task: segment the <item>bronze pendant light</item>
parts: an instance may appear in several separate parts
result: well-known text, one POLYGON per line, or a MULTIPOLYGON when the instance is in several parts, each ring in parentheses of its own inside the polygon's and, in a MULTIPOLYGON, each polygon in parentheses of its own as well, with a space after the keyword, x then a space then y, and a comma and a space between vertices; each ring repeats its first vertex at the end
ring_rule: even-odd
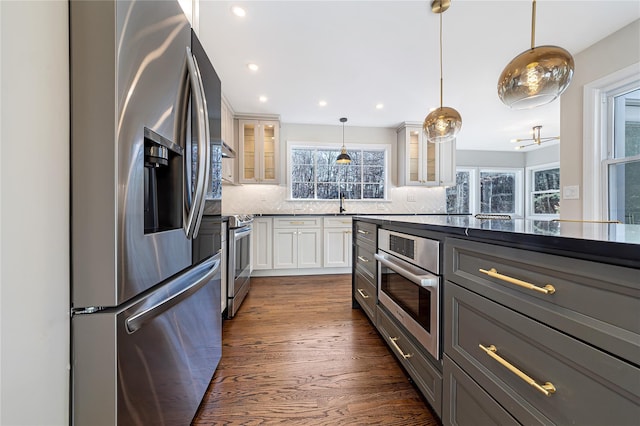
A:
POLYGON ((352 160, 351 159, 351 158, 347 152, 344 142, 344 124, 347 120, 347 117, 343 117, 339 119, 342 124, 342 147, 341 152, 337 158, 335 163, 344 164, 350 164, 352 160))
POLYGON ((440 107, 435 109, 426 116, 423 125, 423 129, 429 142, 436 143, 442 143, 452 141, 460 130, 462 125, 461 115, 453 108, 443 106, 443 95, 442 36, 442 15, 450 6, 450 0, 433 0, 431 4, 431 11, 440 15, 440 37, 439 41, 440 53, 440 107))
POLYGON ((511 108, 516 109, 534 108, 551 102, 560 96, 570 84, 574 69, 574 60, 570 53, 561 47, 548 45, 535 47, 536 0, 533 0, 532 13, 531 48, 516 56, 504 69, 498 80, 498 95, 502 102, 511 108))

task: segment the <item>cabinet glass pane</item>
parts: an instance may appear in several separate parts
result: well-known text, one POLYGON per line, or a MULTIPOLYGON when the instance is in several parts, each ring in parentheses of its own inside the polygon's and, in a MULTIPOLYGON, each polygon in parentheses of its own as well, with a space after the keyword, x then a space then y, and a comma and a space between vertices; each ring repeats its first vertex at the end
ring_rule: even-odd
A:
POLYGON ((436 144, 425 141, 426 160, 426 180, 430 182, 436 181, 436 144))
POLYGON ((409 148, 409 180, 412 182, 418 182, 420 178, 419 177, 420 147, 419 131, 410 131, 409 148))
POLYGON ((275 179, 275 126, 270 124, 264 126, 263 132, 264 160, 264 179, 271 180, 275 179))
POLYGON ((256 126, 253 124, 244 124, 243 129, 243 146, 242 148, 244 164, 243 171, 242 170, 244 179, 255 179, 255 140, 256 126))

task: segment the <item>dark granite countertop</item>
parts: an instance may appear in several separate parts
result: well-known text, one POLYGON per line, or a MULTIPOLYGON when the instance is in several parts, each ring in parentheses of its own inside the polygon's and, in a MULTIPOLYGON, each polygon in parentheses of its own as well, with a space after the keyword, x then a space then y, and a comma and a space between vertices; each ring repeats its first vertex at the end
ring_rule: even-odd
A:
POLYGON ((423 215, 413 216, 369 215, 365 216, 357 216, 353 219, 376 223, 384 227, 399 227, 408 228, 407 233, 412 229, 441 232, 456 236, 509 246, 591 260, 595 260, 640 269, 640 225, 609 224, 578 222, 562 222, 516 219, 508 220, 478 219, 468 216, 427 216, 423 215))

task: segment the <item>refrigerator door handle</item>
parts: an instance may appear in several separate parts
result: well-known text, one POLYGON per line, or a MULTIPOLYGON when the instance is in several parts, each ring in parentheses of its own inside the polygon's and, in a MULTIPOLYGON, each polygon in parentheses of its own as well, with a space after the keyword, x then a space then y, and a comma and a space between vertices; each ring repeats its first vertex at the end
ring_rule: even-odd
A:
POLYGON ((160 315, 190 296, 207 284, 220 268, 221 258, 221 253, 215 255, 178 275, 165 284, 160 291, 150 296, 148 302, 143 305, 140 309, 131 313, 125 321, 125 325, 128 333, 131 334, 137 331, 154 318, 160 315))
POLYGON ((198 143, 197 142, 198 160, 195 186, 192 197, 191 190, 192 179, 189 171, 190 167, 186 164, 189 156, 185 154, 185 185, 183 189, 184 198, 183 211, 183 228, 188 239, 192 239, 197 236, 199 225, 204 209, 207 186, 206 180, 210 170, 209 123, 206 101, 204 97, 200 73, 190 48, 187 45, 185 65, 183 69, 183 77, 178 96, 176 119, 176 138, 188 152, 190 141, 186 140, 188 122, 189 118, 188 113, 189 92, 192 96, 192 108, 196 110, 198 143))
POLYGON ((194 207, 196 212, 192 238, 196 238, 198 234, 204 211, 206 194, 211 183, 206 180, 210 178, 211 158, 210 134, 208 110, 205 92, 201 74, 196 57, 192 55, 194 65, 194 69, 198 82, 198 86, 194 91, 197 97, 199 91, 201 110, 201 120, 204 124, 204 138, 199 132, 198 147, 198 161, 197 186, 196 192, 198 196, 198 203, 194 207))

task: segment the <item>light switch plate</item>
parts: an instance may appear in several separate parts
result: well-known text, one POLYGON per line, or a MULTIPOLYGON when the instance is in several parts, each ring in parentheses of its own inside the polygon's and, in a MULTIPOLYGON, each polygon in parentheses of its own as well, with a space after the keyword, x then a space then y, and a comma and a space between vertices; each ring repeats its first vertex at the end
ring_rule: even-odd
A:
POLYGON ((572 185, 570 186, 564 186, 563 189, 563 199, 570 200, 575 200, 580 198, 579 195, 579 185, 572 185))

